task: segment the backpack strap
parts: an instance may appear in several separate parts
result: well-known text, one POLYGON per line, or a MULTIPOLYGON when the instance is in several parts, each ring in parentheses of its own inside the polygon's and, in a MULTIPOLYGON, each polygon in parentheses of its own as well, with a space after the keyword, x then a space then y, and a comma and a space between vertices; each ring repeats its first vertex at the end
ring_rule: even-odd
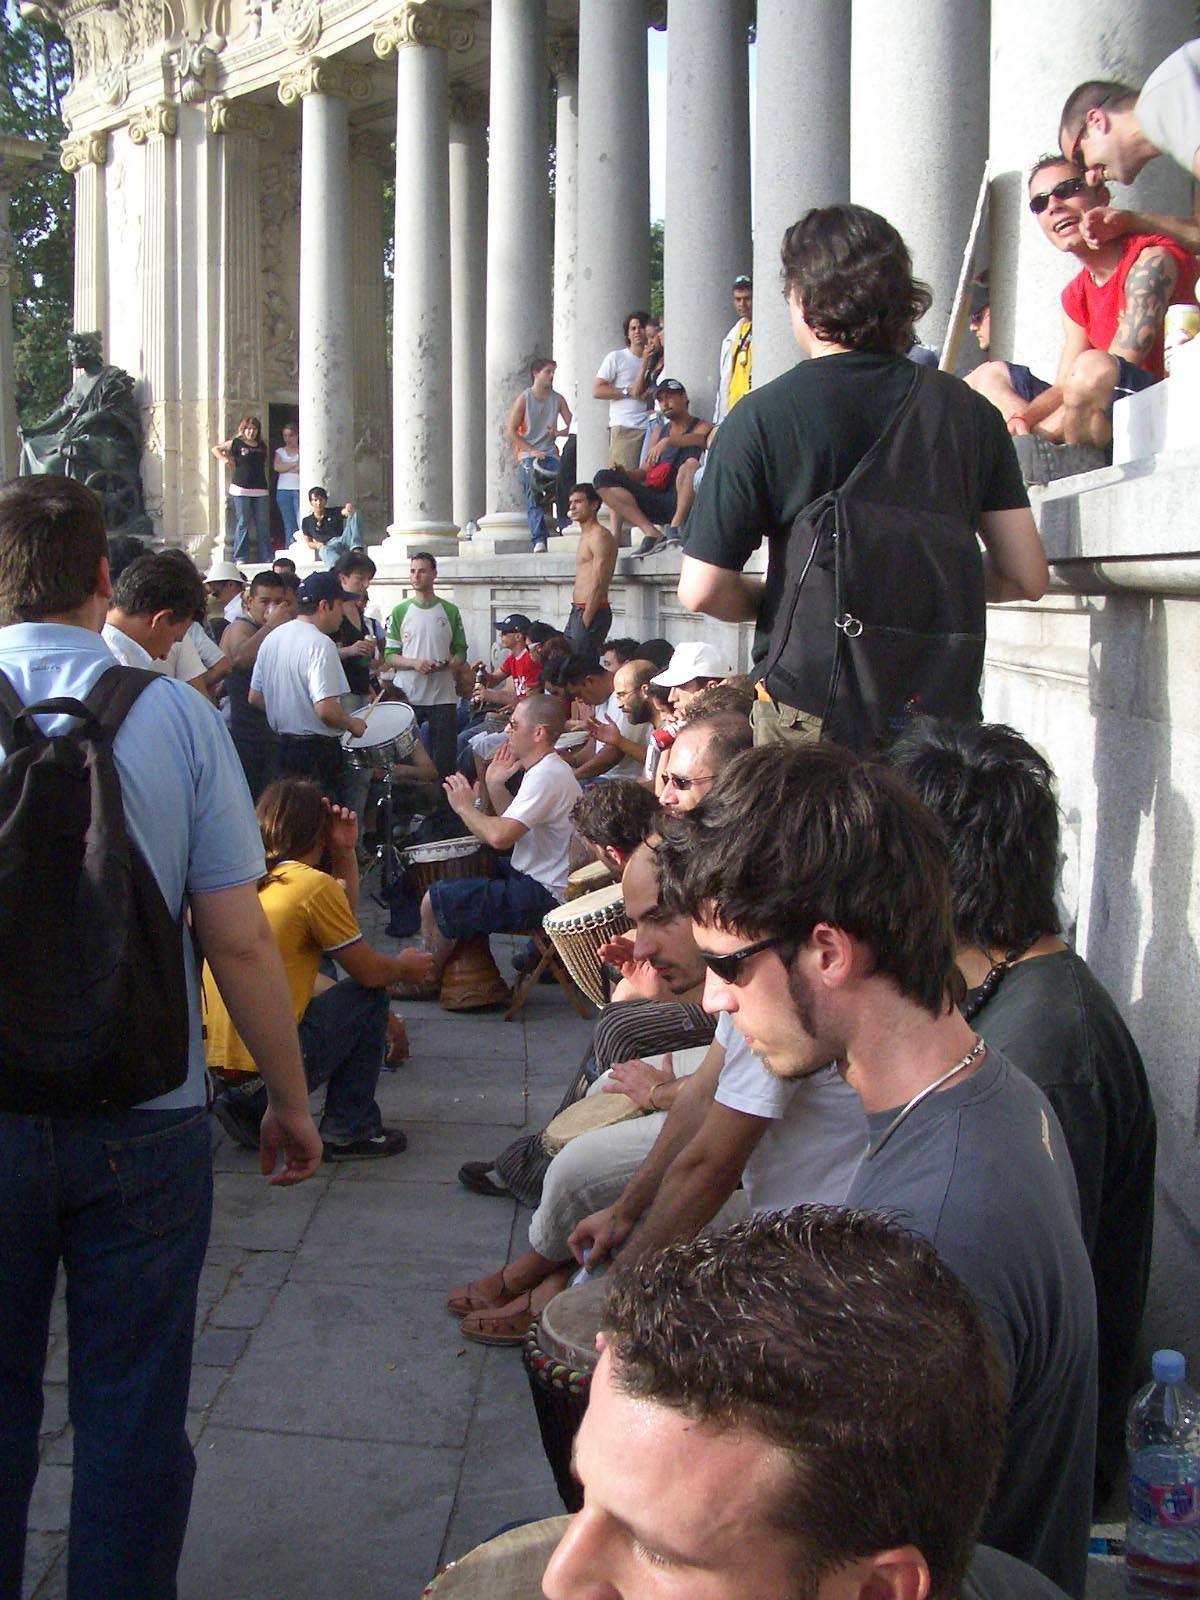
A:
POLYGON ((101 675, 84 701, 84 705, 111 741, 132 706, 144 691, 153 683, 161 680, 162 674, 148 669, 128 667, 116 663, 101 675))
POLYGON ((8 676, 0 670, 0 744, 6 750, 12 750, 16 736, 14 722, 26 710, 8 676))

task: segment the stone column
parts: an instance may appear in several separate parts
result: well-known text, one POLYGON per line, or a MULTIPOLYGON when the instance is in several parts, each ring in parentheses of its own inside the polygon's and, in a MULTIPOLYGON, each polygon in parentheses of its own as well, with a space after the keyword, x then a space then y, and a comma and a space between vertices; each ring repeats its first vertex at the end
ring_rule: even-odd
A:
POLYGON ((800 358, 780 289, 780 244, 784 231, 809 208, 847 201, 850 196, 850 8, 843 0, 758 0, 754 232, 754 274, 753 379, 756 389, 788 369, 800 358))
POLYGON ((558 34, 550 40, 549 60, 556 91, 554 240, 553 253, 553 336, 551 353, 557 364, 555 387, 563 394, 573 411, 577 408, 576 317, 576 288, 578 208, 578 49, 575 40, 558 34))
POLYGON ((98 132, 63 141, 60 159, 63 169, 74 176, 74 272, 72 324, 76 331, 99 331, 104 338, 107 334, 107 231, 103 173, 108 157, 108 136, 106 132, 98 132))
POLYGON ((16 137, 0 136, 0 482, 17 475, 20 456, 15 399, 12 306, 16 275, 14 243, 8 224, 9 203, 13 192, 19 183, 30 176, 45 154, 46 145, 16 137))
POLYGON ((667 185, 664 251, 664 313, 667 372, 685 382, 694 414, 711 418, 717 393, 721 342, 734 319, 730 289, 735 275, 751 272, 748 65, 748 8, 744 0, 709 0, 699 9, 681 0, 671 0, 668 12, 667 134, 671 176, 667 185))
POLYGON ((622 344, 622 323, 630 311, 647 307, 649 282, 649 212, 646 0, 581 0, 579 30, 579 217, 586 243, 577 283, 578 462, 581 477, 587 479, 607 462, 607 402, 592 399, 591 384, 604 355, 622 344))
POLYGON ((412 0, 376 29, 374 44, 378 57, 397 56, 397 95, 395 249, 393 318, 393 518, 388 539, 405 541, 403 554, 414 539, 418 548, 433 538, 452 534, 450 250, 447 94, 449 48, 465 49, 473 38, 462 17, 431 0, 412 0))
MULTIPOLYGON (((941 350, 986 158, 989 74, 988 5, 971 0, 856 0, 853 10, 851 69, 851 192, 853 200, 883 214, 900 230, 912 254, 916 276, 931 285, 934 306, 916 328, 920 341, 941 350)), ((1005 117, 1023 122, 1019 106, 1032 103, 1025 92, 1003 109, 1005 117)), ((1047 107, 1041 119, 1049 129, 1054 111, 1047 107)))
POLYGON ((326 485, 335 504, 353 493, 353 443, 352 320, 350 258, 353 248, 349 171, 348 100, 363 100, 369 95, 369 75, 364 69, 312 56, 281 77, 277 93, 285 106, 302 101, 299 325, 299 382, 301 483, 326 485))
POLYGON ((486 103, 483 95, 452 84, 449 97, 449 157, 452 384, 452 516, 461 531, 484 514, 487 507, 486 438, 486 350, 487 166, 486 103))
MULTIPOLYGON (((1095 0, 1087 6, 1040 7, 1031 0, 1007 0, 992 7, 991 49, 992 83, 990 136, 991 354, 1026 364, 1052 380, 1062 342, 1059 294, 1078 264, 1053 250, 1027 206, 1026 173, 1041 153, 1055 150, 1058 117, 1066 97, 1078 83, 1090 79, 1113 79, 1140 85, 1155 66, 1194 34, 1193 7, 1185 0, 1160 0, 1128 6, 1117 0, 1095 0), (1036 108, 1036 122, 1022 112, 1025 108, 1036 108)), ((1191 179, 1169 157, 1154 160, 1130 188, 1113 187, 1115 205, 1177 215, 1191 215, 1191 179)))
POLYGON ((549 265, 547 216, 548 98, 545 28, 546 0, 493 0, 491 11, 486 366, 486 446, 488 515, 481 524, 487 535, 528 534, 513 453, 504 435, 504 424, 515 397, 528 385, 530 361, 548 351, 550 340, 549 265))
POLYGON ((381 538, 391 515, 391 408, 386 346, 380 332, 386 325, 385 289, 383 272, 385 207, 383 189, 384 174, 393 168, 391 152, 383 138, 366 130, 351 130, 351 204, 356 242, 351 261, 354 369, 355 500, 362 512, 364 535, 371 544, 381 538))
POLYGON ((142 152, 144 190, 141 231, 142 254, 137 287, 140 291, 140 351, 108 350, 105 357, 140 377, 143 413, 143 481, 145 504, 158 538, 166 537, 176 531, 167 526, 177 505, 183 464, 180 440, 178 301, 177 157, 178 107, 169 101, 158 101, 138 109, 130 119, 128 137, 142 152))

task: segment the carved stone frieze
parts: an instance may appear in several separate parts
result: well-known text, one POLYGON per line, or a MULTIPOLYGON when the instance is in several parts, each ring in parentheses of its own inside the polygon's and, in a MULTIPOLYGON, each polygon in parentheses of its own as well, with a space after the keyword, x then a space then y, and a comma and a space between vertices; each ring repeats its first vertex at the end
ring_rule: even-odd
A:
POLYGON ((283 105, 290 106, 303 97, 312 94, 332 95, 361 102, 369 97, 372 79, 368 70, 341 60, 331 60, 313 56, 281 75, 278 86, 278 96, 283 105))
POLYGON ((481 123, 486 119, 487 109, 487 97, 485 93, 461 83, 450 83, 448 91, 448 113, 450 121, 460 123, 481 123))
POLYGON ((170 101, 160 100, 135 110, 129 118, 129 138, 135 145, 144 145, 153 137, 175 137, 178 130, 178 106, 170 101))
POLYGON ((214 134, 249 134, 265 142, 273 137, 275 130, 275 114, 270 106, 243 98, 233 99, 223 96, 216 96, 209 102, 208 117, 209 131, 214 134))
POLYGON ((312 50, 320 39, 323 25, 319 0, 275 0, 274 13, 285 41, 296 53, 303 53, 312 50))
POLYGON ((410 0, 376 26, 373 49, 379 58, 386 59, 402 48, 412 46, 429 46, 462 53, 472 47, 475 35, 476 18, 473 13, 450 8, 432 0, 410 0))
POLYGON ((72 0, 39 0, 35 13, 57 23, 65 32, 72 49, 75 84, 88 83, 97 98, 111 105, 121 105, 129 94, 129 73, 165 35, 163 7, 160 0, 72 0))
POLYGON ((578 77, 578 38, 562 34, 551 34, 547 41, 547 61, 550 74, 554 77, 578 77))
POLYGON ((108 131, 99 131, 64 140, 61 148, 60 164, 67 173, 73 173, 88 164, 102 166, 106 164, 108 156, 108 131))
POLYGON ((185 38, 167 53, 167 61, 172 77, 175 92, 183 103, 194 104, 203 102, 216 87, 217 49, 207 41, 185 38))

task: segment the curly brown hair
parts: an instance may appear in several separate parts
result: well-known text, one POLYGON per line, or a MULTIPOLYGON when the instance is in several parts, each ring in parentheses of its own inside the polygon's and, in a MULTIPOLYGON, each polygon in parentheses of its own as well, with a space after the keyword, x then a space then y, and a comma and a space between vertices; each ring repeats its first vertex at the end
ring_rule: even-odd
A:
POLYGON ((786 298, 798 297, 808 326, 821 340, 853 350, 905 355, 915 341, 914 324, 929 310, 933 298, 928 286, 913 277, 911 255, 899 232, 882 216, 862 206, 843 204, 811 209, 785 232, 781 248, 783 286, 786 298))

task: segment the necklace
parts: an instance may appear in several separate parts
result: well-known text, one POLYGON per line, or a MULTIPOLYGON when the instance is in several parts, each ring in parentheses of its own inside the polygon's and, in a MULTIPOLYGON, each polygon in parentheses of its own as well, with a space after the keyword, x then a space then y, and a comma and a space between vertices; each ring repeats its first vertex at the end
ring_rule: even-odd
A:
POLYGON ((866 1159, 871 1160, 880 1152, 894 1133, 915 1108, 928 1096, 937 1090, 954 1076, 965 1069, 982 1054, 986 1046, 982 1036, 976 1036, 973 1046, 962 1059, 941 1075, 923 1088, 902 1107, 878 1139, 868 1148, 866 1159))

